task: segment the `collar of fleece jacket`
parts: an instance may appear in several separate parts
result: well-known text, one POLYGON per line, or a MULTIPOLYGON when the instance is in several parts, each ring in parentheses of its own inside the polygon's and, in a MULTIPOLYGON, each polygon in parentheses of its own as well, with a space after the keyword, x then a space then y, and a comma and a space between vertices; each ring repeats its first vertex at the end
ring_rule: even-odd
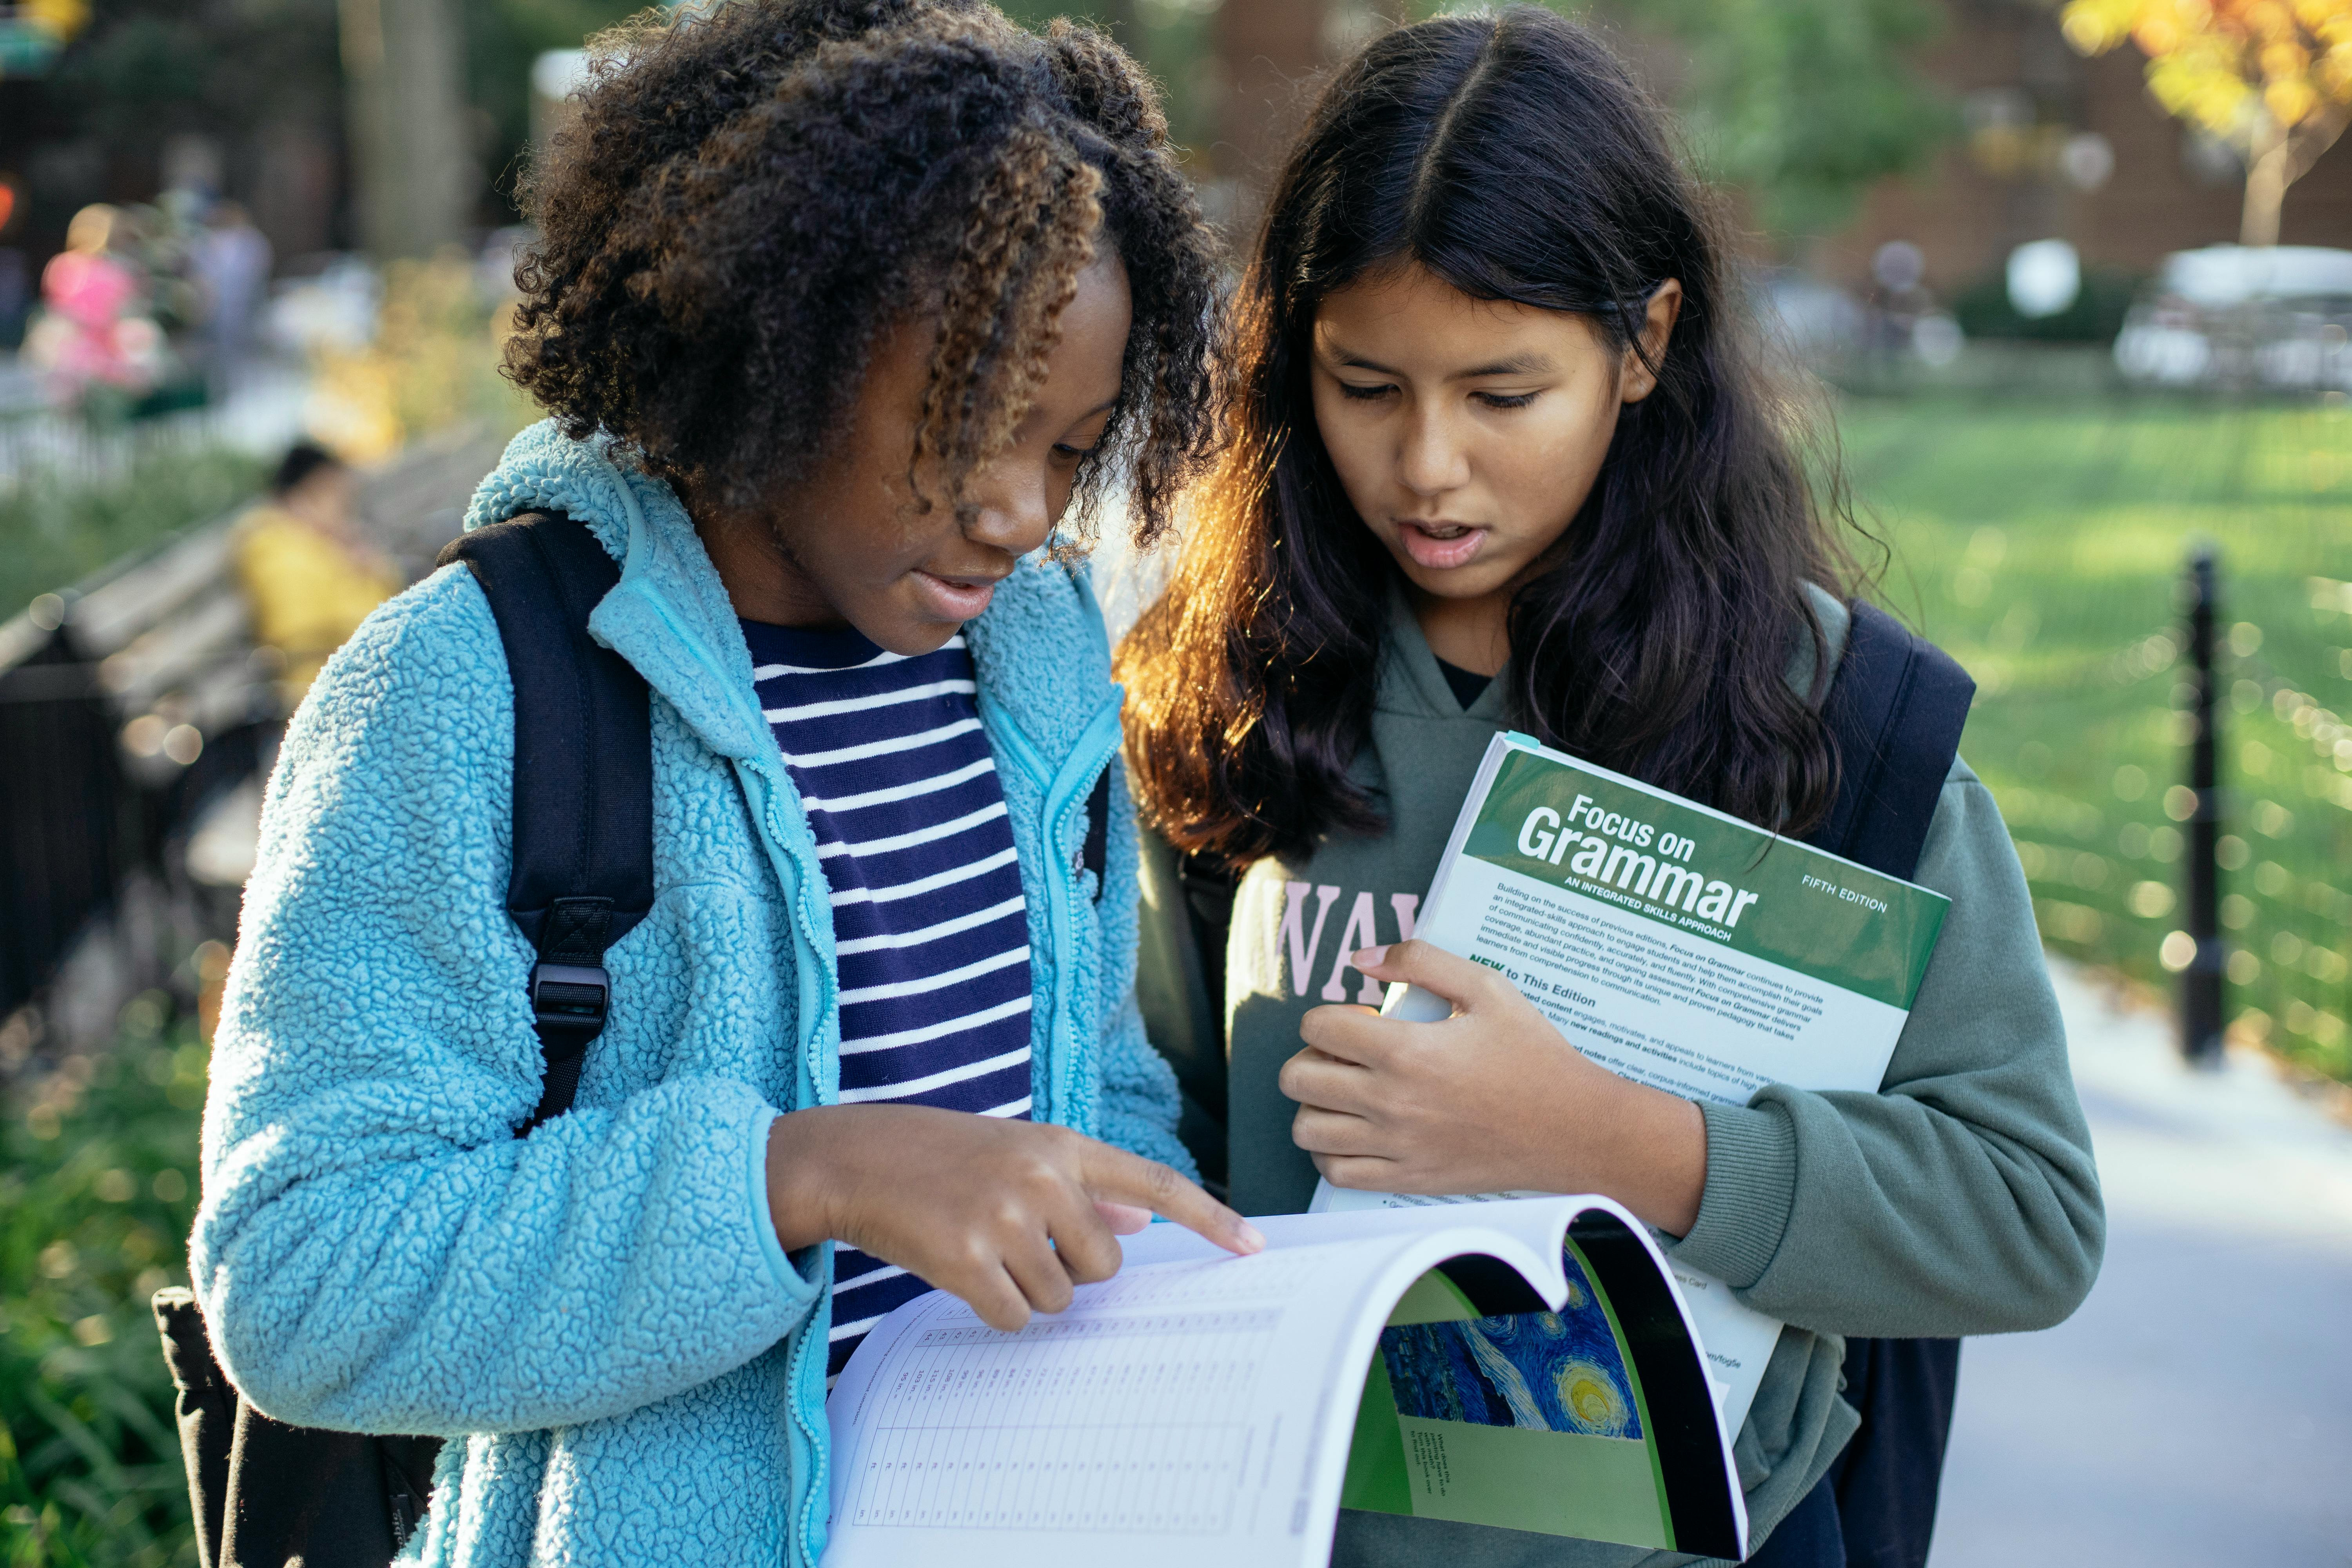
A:
MULTIPOLYGON (((515 437, 498 468, 478 489, 465 517, 468 530, 533 510, 560 511, 583 521, 623 566, 622 583, 599 605, 589 624, 597 639, 623 652, 714 752, 737 760, 766 759, 775 744, 752 692, 751 661, 734 611, 684 508, 666 483, 615 458, 607 440, 571 440, 550 419, 515 437), (704 671, 734 670, 740 679, 714 685, 704 671)), ((1000 587, 989 610, 966 628, 980 687, 1047 756, 1066 753, 1094 718, 1108 675, 1108 653, 1097 625, 1096 658, 1078 661, 1037 657, 1035 642, 1021 635, 1025 623, 1067 620, 1053 605, 1061 569, 1034 557, 1000 587)))

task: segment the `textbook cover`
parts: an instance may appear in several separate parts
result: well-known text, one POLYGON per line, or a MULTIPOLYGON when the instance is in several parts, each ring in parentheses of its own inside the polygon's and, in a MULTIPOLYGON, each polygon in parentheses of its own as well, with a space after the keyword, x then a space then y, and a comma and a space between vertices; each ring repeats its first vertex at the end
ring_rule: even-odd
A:
POLYGON ((832 1516, 824 1568, 1322 1568, 1343 1506, 1739 1559, 1748 1544, 1743 1495, 1689 1312, 1654 1242, 1633 1217, 1605 1197, 1563 1197, 1261 1218, 1265 1250, 1236 1258, 1179 1226, 1160 1223, 1122 1240, 1125 1266, 1112 1280, 1077 1287, 1073 1306, 1011 1333, 988 1328, 957 1298, 935 1290, 892 1311, 856 1350, 829 1398, 832 1516))
MULTIPOLYGON (((1654 787, 1580 761, 1515 732, 1496 736, 1480 765, 1422 909, 1415 936, 1504 973, 1587 1057, 1625 1077, 1688 1099, 1742 1104, 1769 1082, 1818 1090, 1877 1090, 1939 933, 1949 900, 1654 787)), ((1753 1398, 1781 1324, 1737 1302, 1722 1283, 1678 1264, 1674 1267, 1725 1400, 1725 1428, 1736 1434, 1753 1398)), ((1466 1204, 1496 1194, 1439 1197, 1346 1191, 1318 1184, 1316 1213, 1466 1204)), ((1427 1021, 1449 1016, 1451 1004, 1418 988, 1391 984, 1381 1012, 1427 1021)))

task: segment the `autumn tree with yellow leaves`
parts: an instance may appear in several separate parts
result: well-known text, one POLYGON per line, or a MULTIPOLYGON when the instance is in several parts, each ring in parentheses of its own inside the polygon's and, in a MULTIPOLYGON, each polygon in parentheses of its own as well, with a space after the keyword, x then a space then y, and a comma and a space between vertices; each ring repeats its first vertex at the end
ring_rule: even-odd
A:
POLYGON ((2252 247, 2276 244, 2284 193, 2324 154, 2352 121, 2352 0, 2066 0, 2061 22, 2068 41, 2086 56, 2103 53, 2129 39, 2147 57, 2148 88, 2168 112, 2228 142, 2242 153, 2248 166, 2240 243, 2252 247))

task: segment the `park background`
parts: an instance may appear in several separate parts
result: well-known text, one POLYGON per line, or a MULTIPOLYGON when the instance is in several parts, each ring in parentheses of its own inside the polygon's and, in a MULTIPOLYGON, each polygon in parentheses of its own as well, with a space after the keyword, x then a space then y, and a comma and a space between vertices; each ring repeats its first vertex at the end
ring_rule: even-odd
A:
MULTIPOLYGON (((2106 1100, 2179 1128, 2242 1100, 2315 1152, 2277 1175, 2305 1206, 2277 1234, 2352 1237, 2352 1166, 2330 1130, 2352 1090, 2352 282, 2322 298, 2183 300, 2175 254, 2237 241, 2352 251, 2352 139, 2329 146, 2352 105, 2352 7, 2319 0, 1602 0, 1567 8, 1602 27, 1676 118, 1742 236, 1742 266, 1826 478, 1840 474, 1885 603, 1964 662, 1980 689, 1963 750, 1999 797, 2066 984, 2080 1059, 2107 1062, 2106 1100), (2163 1008, 2192 947, 2184 934, 2192 705, 2182 566, 2200 543, 2218 560, 2221 922, 2230 1079, 2170 1079, 2163 1008)), ((503 438, 531 416, 494 371, 521 229, 511 195, 532 142, 562 124, 586 38, 632 8, 588 0, 37 0, 0 6, 0 1564, 194 1563, 169 1394, 143 1302, 184 1274, 208 1010, 234 934, 239 842, 276 692, 224 576, 227 528, 288 440, 307 432, 362 467, 362 510, 386 550, 418 574, 503 438), (79 211, 111 204, 154 336, 141 378, 90 394, 43 364, 41 280, 79 211), (234 221, 268 242, 264 284, 229 321, 200 264, 210 230, 234 221)), ((1361 38, 1433 9, 1410 0, 1024 0, 1005 7, 1029 24, 1066 12, 1106 26, 1153 70, 1210 218, 1238 248, 1319 68, 1361 38)), ((2225 1420, 2166 1350, 2130 1387, 2184 1384, 2173 1421, 2225 1420)), ((2160 1552, 2109 1555, 2070 1538, 2063 1552, 1988 1551, 1983 1561, 2168 1561, 2160 1552)), ((2351 1459, 2341 1416, 2294 1441, 2351 1459)), ((2316 1352, 2301 1341, 2272 1356, 2270 1373, 2316 1352)))

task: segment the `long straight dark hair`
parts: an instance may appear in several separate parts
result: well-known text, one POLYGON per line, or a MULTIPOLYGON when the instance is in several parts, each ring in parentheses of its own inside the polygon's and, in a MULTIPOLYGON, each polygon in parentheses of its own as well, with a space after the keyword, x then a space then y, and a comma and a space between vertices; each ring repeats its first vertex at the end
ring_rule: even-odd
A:
POLYGON ((1706 203, 1671 150, 1660 112, 1597 37, 1548 11, 1517 5, 1492 16, 1444 17, 1385 34, 1338 69, 1274 189, 1256 254, 1241 288, 1230 406, 1234 443, 1194 501, 1173 584, 1121 645, 1119 671, 1131 694, 1129 756, 1148 818, 1179 847, 1237 867, 1267 853, 1296 857, 1328 832, 1378 832, 1382 814, 1349 769, 1369 740, 1392 563, 1349 504, 1314 422, 1308 376, 1312 325, 1324 298, 1380 268, 1412 261, 1469 296, 1584 315, 1622 352, 1664 279, 1679 279, 1685 302, 1657 363, 1657 390, 1624 409, 1605 462, 1556 563, 1515 595, 1508 621, 1515 719, 1556 746, 1759 823, 1800 832, 1824 813, 1836 790, 1837 757, 1814 705, 1786 683, 1802 638, 1825 682, 1823 634, 1805 593, 1808 581, 1843 593, 1857 575, 1766 395, 1706 203))

